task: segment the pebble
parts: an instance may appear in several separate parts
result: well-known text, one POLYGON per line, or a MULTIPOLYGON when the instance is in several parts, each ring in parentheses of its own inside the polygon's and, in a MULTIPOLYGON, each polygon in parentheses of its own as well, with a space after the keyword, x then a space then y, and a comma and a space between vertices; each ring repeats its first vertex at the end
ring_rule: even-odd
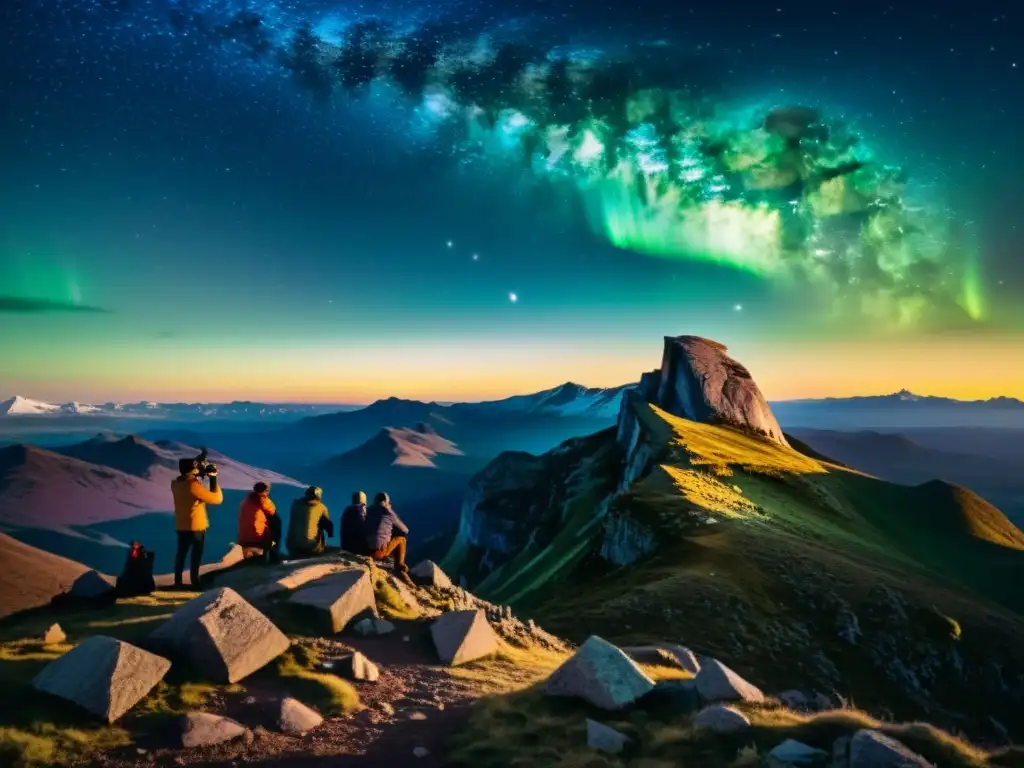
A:
POLYGON ((427 716, 421 712, 414 712, 409 715, 409 719, 419 721, 426 720, 427 716))
POLYGON ((429 750, 424 747, 416 747, 413 751, 414 756, 418 758, 425 757, 430 754, 429 750))

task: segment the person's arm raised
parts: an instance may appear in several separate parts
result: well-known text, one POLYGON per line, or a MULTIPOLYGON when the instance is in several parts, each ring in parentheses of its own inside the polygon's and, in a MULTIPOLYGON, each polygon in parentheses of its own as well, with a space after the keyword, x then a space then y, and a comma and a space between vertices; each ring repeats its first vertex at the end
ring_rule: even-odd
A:
POLYGON ((197 479, 190 483, 191 492, 194 498, 207 504, 214 505, 220 505, 223 501, 223 492, 219 486, 214 489, 209 490, 204 486, 202 482, 197 479))

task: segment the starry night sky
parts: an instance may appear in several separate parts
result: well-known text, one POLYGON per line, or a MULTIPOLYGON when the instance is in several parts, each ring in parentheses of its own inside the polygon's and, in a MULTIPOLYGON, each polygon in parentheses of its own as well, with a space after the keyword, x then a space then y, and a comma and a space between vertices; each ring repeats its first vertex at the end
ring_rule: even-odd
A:
POLYGON ((498 397, 575 380, 593 386, 622 384, 655 365, 663 334, 700 333, 728 344, 774 399, 910 389, 966 397, 1024 394, 1024 234, 1020 226, 1024 99, 1024 11, 993 0, 917 9, 882 3, 628 2, 239 2, 159 0, 6 0, 0 11, 0 327, 0 394, 55 399, 249 399, 363 402, 387 395, 443 399, 498 397))

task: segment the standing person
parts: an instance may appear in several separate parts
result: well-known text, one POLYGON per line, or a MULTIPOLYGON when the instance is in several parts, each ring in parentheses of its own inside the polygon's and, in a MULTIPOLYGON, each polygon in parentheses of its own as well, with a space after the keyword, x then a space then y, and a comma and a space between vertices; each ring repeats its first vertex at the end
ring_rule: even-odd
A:
POLYGON ((282 527, 280 519, 276 513, 276 504, 269 498, 270 484, 263 482, 257 482, 250 493, 246 494, 239 507, 238 532, 238 544, 243 547, 257 548, 262 550, 265 561, 280 562, 279 551, 282 527))
POLYGON ((352 494, 352 504, 346 508, 342 514, 340 536, 342 549, 354 554, 365 555, 371 554, 367 548, 366 536, 367 500, 365 492, 358 491, 352 494))
POLYGON ((367 510, 366 529, 366 542, 374 560, 381 560, 390 556, 394 559, 395 569, 403 580, 410 581, 405 560, 407 548, 407 536, 410 531, 393 510, 388 494, 382 492, 375 495, 374 504, 367 510), (396 528, 400 535, 393 535, 396 528))
POLYGON ((223 493, 218 484, 217 467, 207 463, 203 469, 210 482, 209 491, 200 480, 200 467, 197 459, 179 459, 179 477, 170 483, 174 502, 175 524, 178 542, 175 562, 174 581, 175 587, 183 587, 183 572, 186 557, 191 550, 190 571, 190 585, 195 589, 200 589, 200 570, 206 534, 209 524, 206 505, 220 505, 223 501, 223 493))
POLYGON ((322 489, 316 486, 309 486, 302 498, 296 499, 291 506, 287 541, 288 553, 295 558, 322 553, 326 548, 326 538, 333 536, 334 528, 333 523, 330 519, 328 509, 322 502, 322 489))

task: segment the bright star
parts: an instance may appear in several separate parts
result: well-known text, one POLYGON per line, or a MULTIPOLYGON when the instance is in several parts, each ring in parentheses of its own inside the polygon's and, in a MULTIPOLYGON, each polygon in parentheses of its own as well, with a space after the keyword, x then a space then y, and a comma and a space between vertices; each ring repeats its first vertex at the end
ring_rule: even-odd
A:
POLYGON ((448 248, 452 248, 453 246, 453 241, 449 240, 445 243, 448 248))
POLYGON ((473 255, 472 253, 472 260, 474 261, 478 261, 479 259, 479 254, 474 253, 473 255))
POLYGON ((515 303, 518 301, 518 297, 516 293, 511 291, 508 295, 509 300, 511 303, 515 303))
POLYGON ((741 304, 735 304, 733 308, 735 312, 739 312, 743 310, 743 305, 741 304))

